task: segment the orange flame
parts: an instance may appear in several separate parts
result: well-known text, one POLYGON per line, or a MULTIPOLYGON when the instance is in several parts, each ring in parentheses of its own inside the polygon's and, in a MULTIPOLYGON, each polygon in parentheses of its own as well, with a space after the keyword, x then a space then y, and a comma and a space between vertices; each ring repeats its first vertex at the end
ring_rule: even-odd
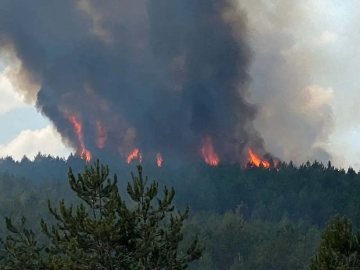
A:
POLYGON ((107 139, 107 133, 106 129, 105 129, 100 121, 96 121, 96 143, 98 147, 99 148, 103 148, 107 139))
POLYGON ((84 159, 88 162, 91 160, 91 153, 85 147, 83 138, 82 127, 78 120, 77 120, 75 116, 71 115, 65 115, 66 118, 71 122, 74 127, 75 131, 77 135, 80 146, 80 157, 84 159))
POLYGON ((269 168, 270 166, 270 165, 269 161, 265 160, 263 160, 256 154, 251 150, 253 149, 249 149, 249 157, 248 161, 252 164, 253 164, 258 167, 261 165, 265 168, 269 168))
POLYGON ((279 160, 275 159, 273 161, 274 167, 277 167, 279 163, 279 160))
POLYGON ((213 166, 217 166, 219 163, 219 159, 212 145, 211 139, 210 137, 206 137, 204 141, 203 139, 203 142, 201 150, 202 155, 206 163, 213 166))
POLYGON ((163 159, 161 153, 157 153, 157 157, 156 155, 157 159, 157 166, 160 167, 162 166, 162 163, 163 159))
MULTIPOLYGON (((127 157, 126 162, 129 163, 134 159, 139 157, 139 149, 134 149, 127 157)), ((140 157, 141 159, 141 154, 140 157)))

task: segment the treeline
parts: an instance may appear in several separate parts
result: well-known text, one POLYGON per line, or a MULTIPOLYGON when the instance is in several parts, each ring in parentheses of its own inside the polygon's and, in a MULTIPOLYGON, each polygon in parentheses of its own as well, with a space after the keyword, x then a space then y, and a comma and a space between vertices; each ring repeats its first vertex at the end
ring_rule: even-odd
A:
MULTIPOLYGON (((220 164, 217 168, 200 164, 168 164, 164 162, 163 167, 159 168, 154 164, 143 164, 145 173, 160 183, 160 186, 174 187, 176 192, 175 203, 178 208, 183 209, 186 203, 190 204, 191 212, 184 228, 184 235, 198 234, 201 242, 206 245, 205 253, 199 261, 192 265, 192 269, 232 269, 308 269, 311 261, 319 245, 322 230, 330 217, 338 213, 348 216, 359 227, 360 199, 359 193, 360 177, 353 169, 344 170, 335 168, 330 164, 308 163, 298 167, 291 164, 281 163, 277 169, 268 169, 253 167, 242 169, 237 165, 220 164)), ((69 166, 73 167, 74 172, 82 172, 85 162, 72 156, 68 160, 39 155, 34 161, 25 160, 16 162, 10 158, 0 160, 0 200, 0 220, 7 216, 18 222, 24 213, 28 218, 28 225, 36 230, 39 218, 50 218, 46 208, 46 200, 57 201, 63 197, 67 201, 77 203, 68 185, 66 174, 69 166)), ((130 171, 135 169, 134 165, 116 160, 108 163, 112 172, 118 173, 120 193, 125 191, 126 183, 130 181, 130 171)), ((2 233, 4 233, 4 223, 0 223, 2 233)))
MULTIPOLYGON (((155 163, 142 162, 146 173, 161 184, 174 187, 178 195, 175 203, 180 206, 189 203, 194 210, 201 211, 211 210, 222 214, 229 210, 235 210, 238 205, 242 205, 242 214, 246 220, 254 219, 268 220, 272 222, 279 222, 285 214, 290 220, 306 222, 323 227, 328 219, 336 213, 342 213, 353 219, 356 225, 360 225, 360 197, 358 193, 360 186, 360 175, 351 168, 346 170, 336 168, 329 163, 325 165, 317 162, 312 163, 308 162, 300 166, 295 166, 291 163, 280 163, 277 168, 269 169, 254 167, 242 168, 238 165, 221 164, 217 167, 208 166, 201 162, 188 164, 182 163, 170 163, 165 161, 162 167, 158 168, 155 163)), ((66 173, 70 166, 76 171, 81 171, 86 164, 83 160, 72 156, 68 159, 56 158, 38 154, 32 162, 26 158, 19 162, 15 161, 10 157, 0 159, 0 172, 6 172, 17 177, 22 177, 37 185, 63 186, 67 186, 66 173)), ((110 158, 103 161, 118 175, 120 187, 125 188, 130 174, 136 163, 128 164, 123 160, 110 158)))

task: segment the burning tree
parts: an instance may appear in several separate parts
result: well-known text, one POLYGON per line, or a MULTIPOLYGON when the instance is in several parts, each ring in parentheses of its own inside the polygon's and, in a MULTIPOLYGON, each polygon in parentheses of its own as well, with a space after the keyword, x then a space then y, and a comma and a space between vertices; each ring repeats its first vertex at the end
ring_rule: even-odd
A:
POLYGON ((183 238, 182 231, 183 224, 188 215, 189 208, 187 206, 184 213, 168 215, 174 211, 172 203, 175 193, 173 189, 164 188, 164 196, 154 204, 154 200, 158 192, 158 183, 147 184, 148 179, 143 177, 142 167, 138 165, 138 176, 132 175, 132 184, 128 183, 127 192, 135 207, 129 208, 119 195, 116 174, 113 179, 108 179, 109 169, 98 162, 86 169, 84 173, 75 177, 71 169, 68 175, 71 188, 83 202, 75 208, 72 206, 66 207, 64 200, 60 201, 58 210, 49 205, 49 211, 55 218, 58 225, 50 227, 41 219, 41 227, 43 232, 52 243, 45 248, 38 247, 34 233, 24 227, 25 223, 24 217, 20 227, 15 227, 10 219, 6 219, 7 229, 14 234, 7 237, 5 241, 1 241, 3 245, 3 251, 2 262, 6 269, 137 269, 141 270, 150 269, 185 269, 190 262, 199 258, 203 251, 200 247, 196 238, 187 250, 183 254, 179 250, 179 245, 183 238))

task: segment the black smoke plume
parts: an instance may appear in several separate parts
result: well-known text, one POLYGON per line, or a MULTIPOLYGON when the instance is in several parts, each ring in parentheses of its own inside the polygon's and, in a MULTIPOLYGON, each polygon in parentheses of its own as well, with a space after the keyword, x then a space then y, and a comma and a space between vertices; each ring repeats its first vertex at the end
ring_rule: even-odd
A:
POLYGON ((36 95, 36 107, 52 121, 66 143, 79 151, 81 146, 73 126, 66 116, 74 115, 81 124, 85 147, 97 156, 109 153, 126 157, 133 148, 139 148, 144 158, 153 157, 159 152, 166 158, 174 157, 190 159, 201 158, 201 141, 210 136, 215 150, 222 162, 243 162, 245 148, 250 145, 263 153, 263 143, 252 124, 257 111, 255 106, 247 102, 246 98, 249 81, 248 69, 251 59, 244 16, 237 8, 234 1, 220 0, 131 0, 78 0, 31 0, 2 0, 0 4, 0 47, 13 52, 22 63, 22 73, 40 86, 40 90, 31 94, 29 89, 23 89, 27 95, 36 95), (104 147, 100 149, 96 142, 99 124, 103 132, 104 147))

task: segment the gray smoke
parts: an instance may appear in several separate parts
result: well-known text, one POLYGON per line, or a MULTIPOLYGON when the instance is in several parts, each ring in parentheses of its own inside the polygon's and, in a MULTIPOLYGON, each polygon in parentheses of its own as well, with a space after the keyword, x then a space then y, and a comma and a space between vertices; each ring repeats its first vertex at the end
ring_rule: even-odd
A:
POLYGON ((285 161, 293 160, 298 164, 310 160, 317 160, 325 163, 331 159, 331 155, 326 151, 328 139, 333 127, 333 114, 331 102, 334 97, 334 91, 328 84, 339 72, 333 68, 338 66, 333 52, 327 50, 336 36, 322 27, 319 21, 327 19, 324 6, 328 1, 308 0, 301 1, 293 0, 241 0, 242 8, 246 11, 248 19, 248 30, 251 34, 249 41, 250 45, 254 52, 254 58, 249 72, 252 79, 249 90, 251 94, 251 101, 261 108, 254 124, 264 138, 266 150, 285 161))
POLYGON ((21 76, 40 85, 40 90, 35 87, 22 89, 28 97, 35 96, 37 108, 51 120, 67 144, 79 150, 81 146, 72 125, 65 115, 75 115, 82 124, 85 147, 99 157, 105 152, 125 156, 135 147, 140 149, 144 156, 160 152, 166 157, 175 156, 181 158, 199 158, 202 139, 210 136, 221 161, 242 163, 246 147, 250 145, 262 154, 265 152, 262 139, 252 126, 258 109, 248 102, 249 68, 251 57, 244 14, 238 10, 235 1, 183 0, 179 1, 157 0, 78 0, 35 0, 31 1, 15 0, 2 0, 0 4, 0 47, 12 51, 22 63, 21 76), (96 127, 98 122, 107 133, 105 147, 100 150, 96 144, 96 127))

